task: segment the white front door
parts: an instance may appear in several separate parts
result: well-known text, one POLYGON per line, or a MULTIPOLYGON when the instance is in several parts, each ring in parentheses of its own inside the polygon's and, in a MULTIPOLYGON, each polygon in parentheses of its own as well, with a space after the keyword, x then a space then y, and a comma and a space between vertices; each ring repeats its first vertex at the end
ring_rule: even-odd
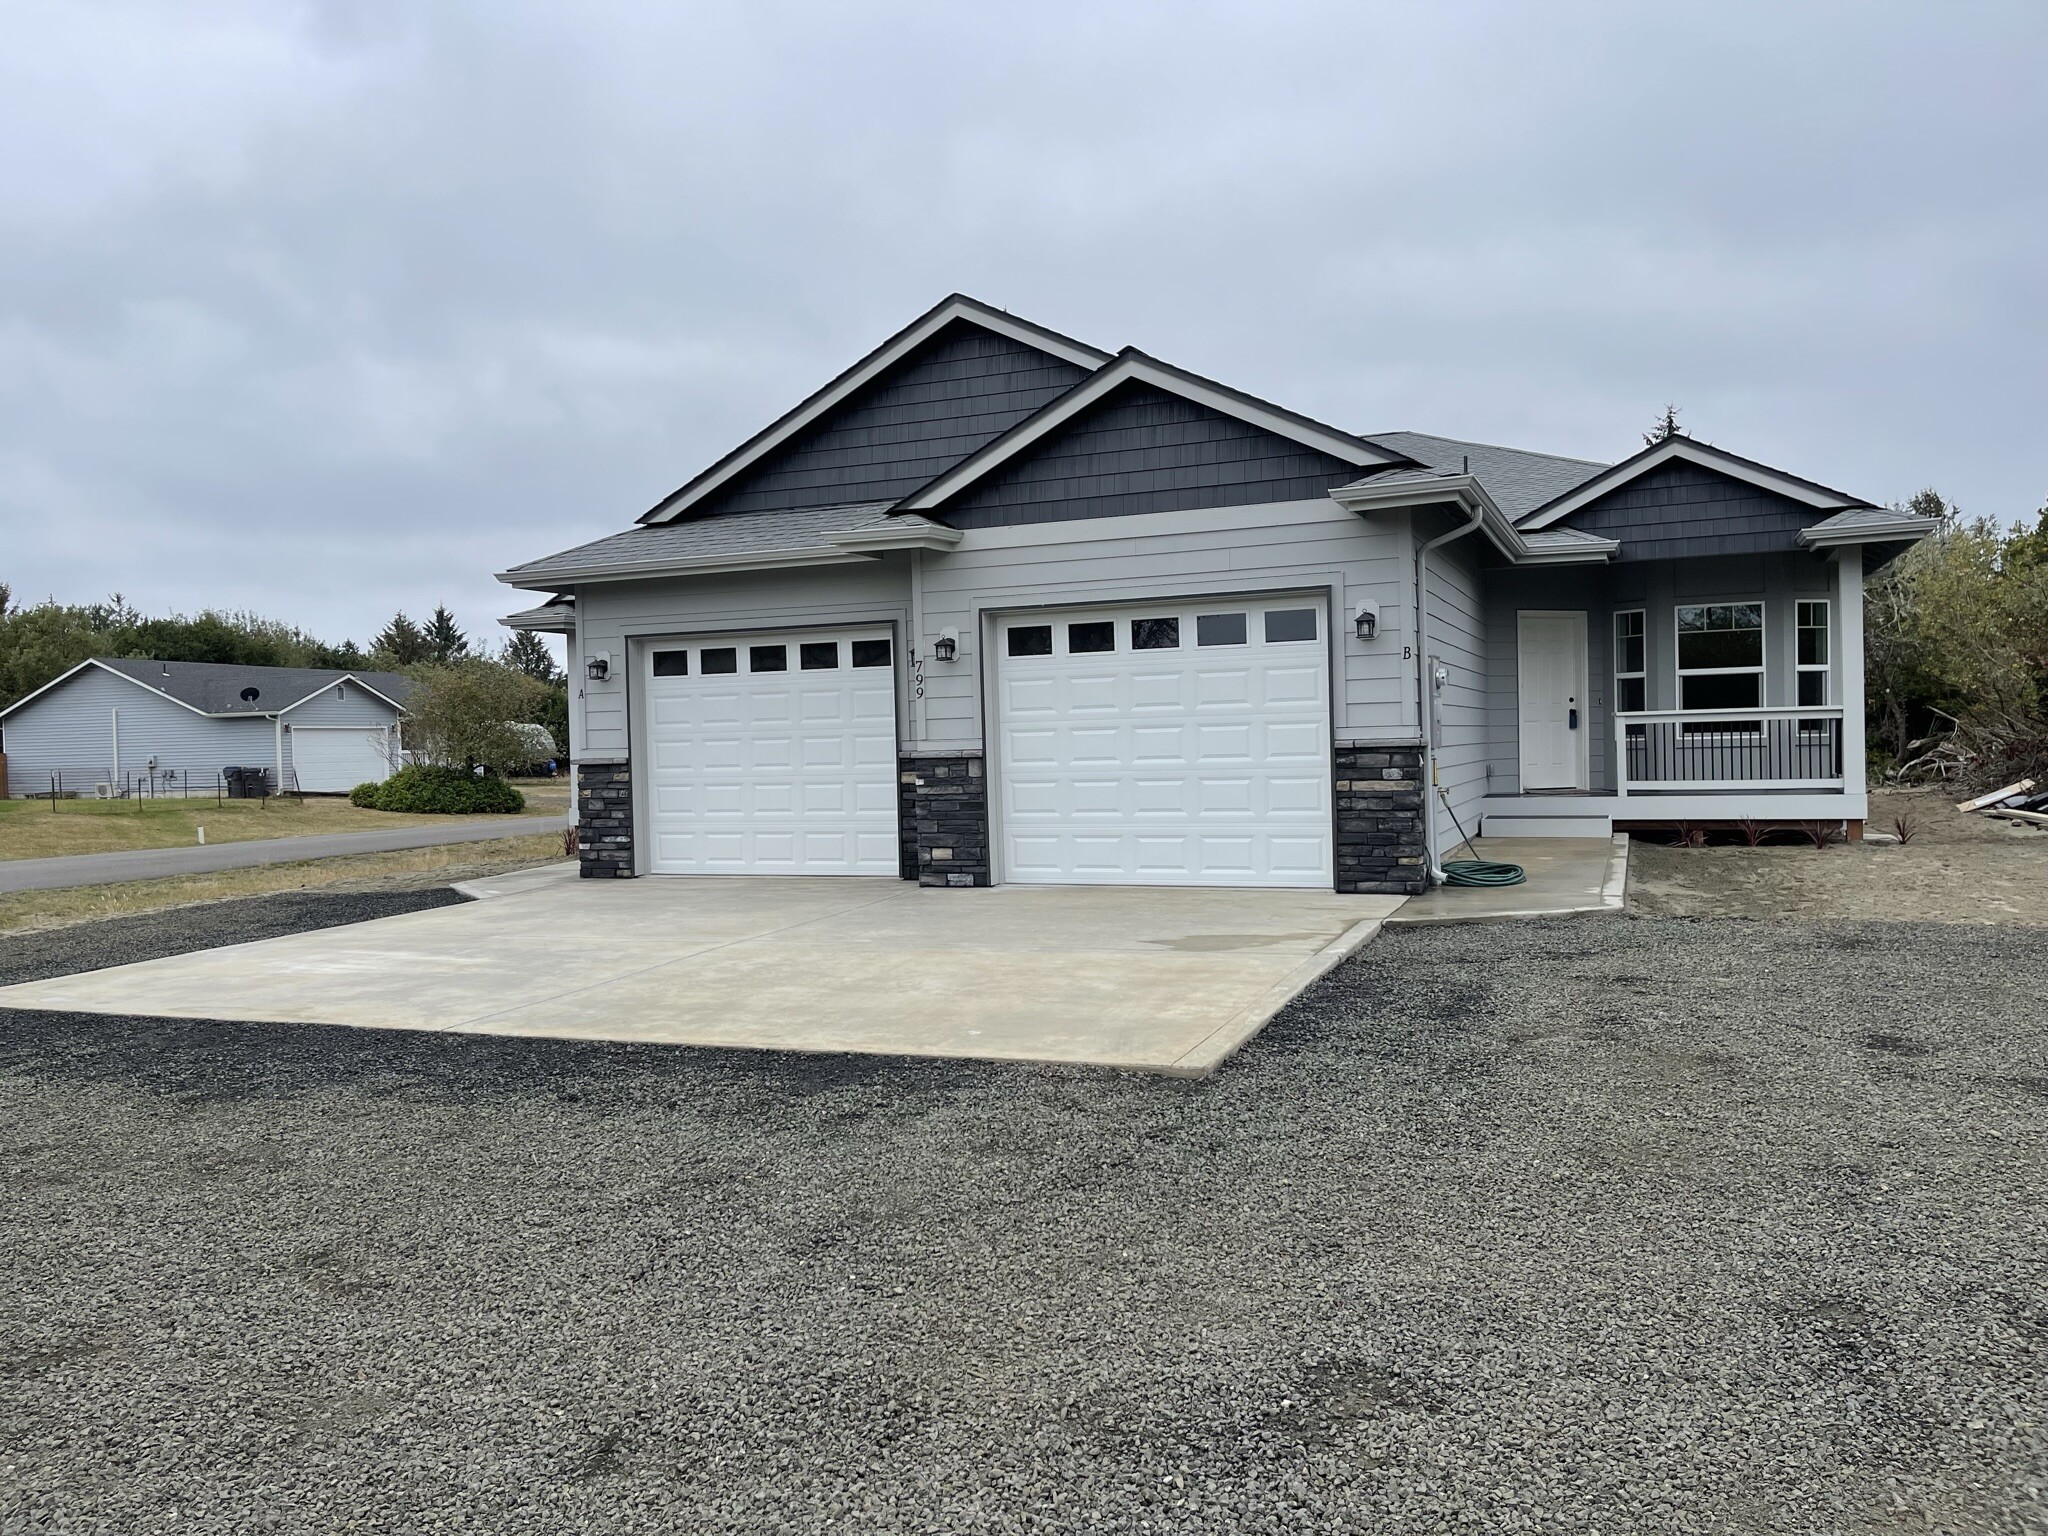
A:
POLYGON ((1022 883, 1329 888, 1333 879, 1327 616, 1321 598, 1305 597, 1162 603, 1020 614, 999 621, 997 632, 1001 878, 1022 883))
POLYGON ((289 728, 292 768, 299 791, 318 793, 344 793, 365 782, 382 782, 394 770, 390 760, 391 734, 388 727, 303 727, 289 728))
POLYGON ((1521 611, 1518 626, 1518 676, 1520 740, 1520 780, 1523 791, 1588 789, 1587 622, 1584 612, 1521 611))
POLYGON ((888 631, 868 630, 752 635, 648 644, 643 664, 649 869, 658 874, 895 875, 899 873, 894 667, 888 631))

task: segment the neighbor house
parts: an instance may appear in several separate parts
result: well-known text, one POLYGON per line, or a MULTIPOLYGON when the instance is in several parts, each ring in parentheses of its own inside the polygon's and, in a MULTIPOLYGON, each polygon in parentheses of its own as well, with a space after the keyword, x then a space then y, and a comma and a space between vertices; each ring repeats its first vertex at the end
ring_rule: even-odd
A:
POLYGON ((1611 464, 1416 433, 1344 431, 1129 349, 1113 354, 955 295, 654 506, 630 530, 503 571, 507 584, 551 596, 505 622, 568 637, 584 874, 895 874, 936 886, 1038 881, 1418 891, 1457 840, 1452 814, 1474 833, 1592 835, 1642 823, 1822 820, 1859 832, 1866 813, 1862 695, 1863 581, 1931 524, 1681 434, 1611 464))
POLYGON ((398 762, 398 728, 411 682, 398 674, 93 657, 0 712, 0 753, 5 753, 7 792, 16 797, 59 791, 71 794, 213 792, 218 777, 230 766, 264 769, 270 791, 345 792, 361 782, 387 778, 398 762))

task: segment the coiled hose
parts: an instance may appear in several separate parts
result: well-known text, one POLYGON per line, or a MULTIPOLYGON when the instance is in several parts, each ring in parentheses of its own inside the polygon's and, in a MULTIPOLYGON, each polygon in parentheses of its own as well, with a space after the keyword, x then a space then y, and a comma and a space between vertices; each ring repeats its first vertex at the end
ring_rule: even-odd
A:
MULTIPOLYGON (((1510 863, 1476 859, 1445 861, 1442 866, 1446 885, 1467 887, 1505 887, 1523 883, 1526 878, 1525 870, 1520 866, 1510 863)), ((1452 807, 1447 790, 1440 787, 1438 792, 1460 833, 1463 846, 1470 850, 1472 845, 1452 807)))

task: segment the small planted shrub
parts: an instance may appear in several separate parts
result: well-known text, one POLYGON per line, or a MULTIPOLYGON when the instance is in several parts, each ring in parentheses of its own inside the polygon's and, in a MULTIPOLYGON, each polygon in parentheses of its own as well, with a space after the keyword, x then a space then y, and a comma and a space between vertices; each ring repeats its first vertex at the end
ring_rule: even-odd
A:
POLYGON ((562 844, 562 852, 565 857, 578 857, 580 847, 579 827, 573 823, 564 829, 562 844))
POLYGON ((1684 820, 1673 824, 1676 845, 1684 848, 1697 849, 1706 847, 1706 830, 1684 820))
POLYGON ((1917 833, 1919 829, 1917 818, 1910 814, 1904 814, 1895 818, 1893 825, 1898 841, 1902 846, 1909 843, 1917 833))
POLYGON ((1824 849, 1841 838, 1841 832, 1838 825, 1831 822, 1816 820, 1810 820, 1801 823, 1801 830, 1816 849, 1824 849))
POLYGON ((1769 825, 1754 818, 1745 818, 1739 820, 1737 825, 1747 847, 1754 848, 1761 846, 1772 829, 1769 825))
POLYGON ((480 775, 456 766, 415 765, 403 768, 380 784, 360 784, 350 795, 353 804, 365 808, 397 813, 438 814, 518 813, 524 809, 523 794, 503 779, 491 774, 480 775))

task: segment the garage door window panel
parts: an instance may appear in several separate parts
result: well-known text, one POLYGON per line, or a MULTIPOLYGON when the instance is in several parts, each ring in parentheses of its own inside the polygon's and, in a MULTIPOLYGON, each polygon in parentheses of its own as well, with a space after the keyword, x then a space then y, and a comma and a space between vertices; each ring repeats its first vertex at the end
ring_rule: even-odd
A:
POLYGON ((723 647, 719 648, 705 648, 700 653, 700 670, 706 675, 736 674, 738 670, 737 661, 737 648, 723 647))
POLYGON ((1180 624, 1178 617, 1159 617, 1131 620, 1131 646, 1133 650, 1177 649, 1180 644, 1179 632, 1180 624))
POLYGON ((1247 631, 1246 614, 1237 613, 1198 614, 1196 623, 1197 645, 1201 647, 1236 646, 1247 644, 1247 631))
POLYGON ((1069 654, 1090 654, 1113 653, 1115 649, 1115 622, 1106 620, 1074 623, 1066 627, 1069 654))
POLYGON ((1048 625, 1032 625, 1028 626, 1013 626, 1007 631, 1006 642, 1007 654, 1014 658, 1022 658, 1050 656, 1052 652, 1052 627, 1048 625))
POLYGON ((1318 639, 1317 611, 1311 608, 1268 610, 1264 616, 1264 638, 1268 644, 1282 643, 1313 642, 1318 639))
POLYGON ((689 675, 689 656, 686 650, 656 651, 653 656, 653 675, 657 677, 675 677, 689 675))
POLYGON ((837 642, 802 643, 799 654, 801 671, 836 670, 839 665, 839 646, 837 642))

